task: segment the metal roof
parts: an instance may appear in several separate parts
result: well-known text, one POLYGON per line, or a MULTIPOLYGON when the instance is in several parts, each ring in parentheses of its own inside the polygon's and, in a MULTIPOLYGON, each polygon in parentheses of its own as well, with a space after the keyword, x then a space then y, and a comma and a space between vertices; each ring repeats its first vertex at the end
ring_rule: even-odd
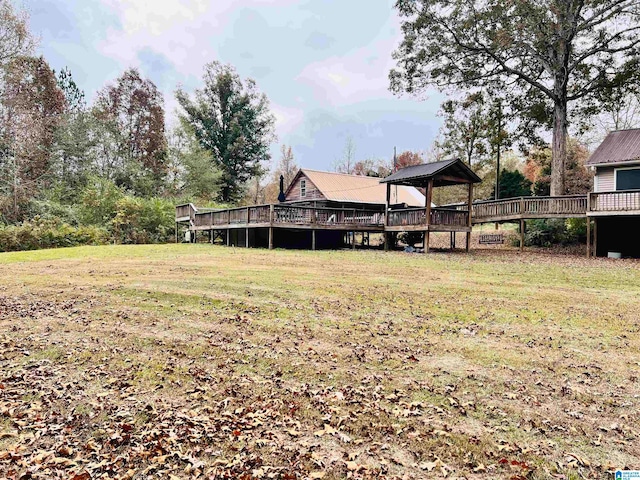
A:
POLYGON ((382 180, 381 183, 388 183, 402 185, 425 186, 428 179, 434 178, 434 186, 442 186, 459 184, 464 183, 479 183, 481 180, 470 167, 459 159, 446 160, 406 167, 399 170, 382 180), (445 177, 457 177, 465 181, 457 181, 452 178, 445 177))
MULTIPOLYGON (((349 202, 373 204, 386 204, 386 186, 380 183, 380 178, 367 176, 344 174, 306 169, 301 169, 294 179, 288 191, 302 173, 311 181, 327 200, 341 202, 349 202)), ((410 186, 403 186, 391 191, 391 204, 398 204, 403 203, 409 206, 421 207, 425 206, 425 196, 415 188, 410 186)))
POLYGON ((609 133, 603 141, 589 158, 585 165, 590 165, 613 164, 627 162, 635 162, 640 160, 640 129, 631 129, 627 130, 619 130, 609 133))

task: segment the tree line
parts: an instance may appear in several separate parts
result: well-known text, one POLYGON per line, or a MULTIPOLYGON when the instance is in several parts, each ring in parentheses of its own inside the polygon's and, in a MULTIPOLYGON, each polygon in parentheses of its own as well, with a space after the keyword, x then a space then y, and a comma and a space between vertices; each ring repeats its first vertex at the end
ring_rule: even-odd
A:
POLYGON ((52 225, 93 226, 101 230, 94 237, 124 242, 165 241, 173 234, 173 207, 176 202, 193 201, 206 206, 234 204, 250 200, 252 183, 260 184, 260 194, 264 195, 264 181, 270 162, 269 148, 274 138, 274 116, 270 113, 268 100, 252 80, 243 80, 231 66, 213 62, 205 66, 201 86, 191 95, 179 87, 175 93, 179 106, 176 126, 167 130, 163 96, 155 84, 134 68, 126 70, 117 79, 94 94, 90 103, 68 68, 55 72, 43 56, 34 56, 36 42, 29 30, 27 14, 14 8, 9 0, 0 0, 0 226, 27 224, 27 229, 35 230, 33 222, 48 222, 52 225))

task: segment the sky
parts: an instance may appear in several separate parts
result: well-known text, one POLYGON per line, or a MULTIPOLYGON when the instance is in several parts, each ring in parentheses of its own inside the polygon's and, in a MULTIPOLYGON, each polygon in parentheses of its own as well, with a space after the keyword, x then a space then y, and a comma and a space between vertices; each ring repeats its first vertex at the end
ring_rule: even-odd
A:
POLYGON ((278 162, 280 144, 292 147, 297 164, 302 167, 329 170, 342 158, 347 138, 353 139, 356 160, 371 158, 392 159, 394 145, 400 153, 405 150, 427 151, 442 125, 437 112, 444 97, 435 91, 418 98, 407 96, 397 97, 388 91, 388 73, 394 65, 392 53, 401 40, 400 22, 393 7, 394 0, 24 0, 21 5, 29 12, 31 29, 40 39, 39 51, 56 71, 67 66, 90 102, 98 90, 115 80, 127 68, 136 67, 164 93, 168 124, 175 122, 177 103, 173 94, 179 85, 189 92, 201 86, 204 65, 215 60, 233 65, 242 78, 253 78, 269 99, 272 112, 275 116, 277 140, 272 147, 273 162, 278 162))

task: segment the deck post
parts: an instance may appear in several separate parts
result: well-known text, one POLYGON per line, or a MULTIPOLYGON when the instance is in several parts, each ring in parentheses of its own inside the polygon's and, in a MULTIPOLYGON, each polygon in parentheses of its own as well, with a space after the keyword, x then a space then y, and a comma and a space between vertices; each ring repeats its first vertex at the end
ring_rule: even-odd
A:
POLYGON ((230 236, 231 230, 232 229, 228 228, 226 230, 226 246, 229 247, 230 245, 230 236))
POLYGON ((427 188, 425 200, 425 220, 426 228, 424 236, 424 250, 425 254, 429 253, 430 245, 430 235, 431 213, 431 209, 433 189, 433 177, 429 177, 426 187, 427 188))
POLYGON ((248 248, 250 247, 249 234, 249 229, 248 226, 245 230, 245 247, 248 248))
POLYGON ((273 229, 273 225, 275 214, 275 208, 274 203, 270 205, 269 219, 268 240, 268 250, 272 250, 274 246, 273 237, 274 232, 273 229))
POLYGON ((179 225, 177 221, 175 224, 175 242, 176 244, 179 243, 178 237, 179 233, 179 225))
POLYGON ((385 203, 384 222, 384 231, 383 235, 384 241, 384 250, 387 251, 389 250, 389 234, 387 231, 389 211, 390 207, 391 185, 390 183, 386 183, 386 199, 385 203))
POLYGON ((598 223, 598 219, 594 217, 593 234, 593 256, 597 258, 597 237, 598 227, 597 229, 598 223))
POLYGON ((315 251, 316 249, 316 229, 312 229, 311 231, 312 235, 312 251, 315 251))
POLYGON ((466 232, 466 243, 465 248, 466 252, 469 252, 470 248, 471 235, 472 223, 472 216, 473 194, 473 183, 468 183, 468 199, 467 203, 468 209, 467 222, 469 231, 466 232))
POLYGON ((356 248, 356 233, 354 230, 352 233, 352 249, 355 250, 356 248))
POLYGON ((591 220, 588 216, 586 222, 586 254, 587 258, 591 258, 591 220))
POLYGON ((524 219, 520 219, 520 228, 519 226, 520 234, 520 247, 519 245, 520 252, 524 252, 524 240, 525 228, 526 224, 524 219))

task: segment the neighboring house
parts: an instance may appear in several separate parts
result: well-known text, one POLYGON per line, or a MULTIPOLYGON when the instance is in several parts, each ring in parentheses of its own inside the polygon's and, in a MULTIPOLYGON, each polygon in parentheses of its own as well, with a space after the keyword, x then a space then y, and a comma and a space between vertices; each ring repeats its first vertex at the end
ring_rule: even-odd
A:
POLYGON ((607 256, 610 252, 628 256, 640 257, 640 169, 640 129, 611 131, 585 164, 595 169, 594 192, 590 194, 588 216, 595 221, 596 255, 607 256))
MULTIPOLYGON (((305 169, 300 169, 285 192, 285 202, 306 203, 315 206, 322 206, 340 208, 356 208, 360 207, 385 209, 386 200, 386 185, 380 183, 381 178, 320 171, 305 169)), ((391 190, 391 197, 390 204, 396 208, 419 207, 425 207, 425 197, 417 188, 408 186, 394 186, 391 190)))

